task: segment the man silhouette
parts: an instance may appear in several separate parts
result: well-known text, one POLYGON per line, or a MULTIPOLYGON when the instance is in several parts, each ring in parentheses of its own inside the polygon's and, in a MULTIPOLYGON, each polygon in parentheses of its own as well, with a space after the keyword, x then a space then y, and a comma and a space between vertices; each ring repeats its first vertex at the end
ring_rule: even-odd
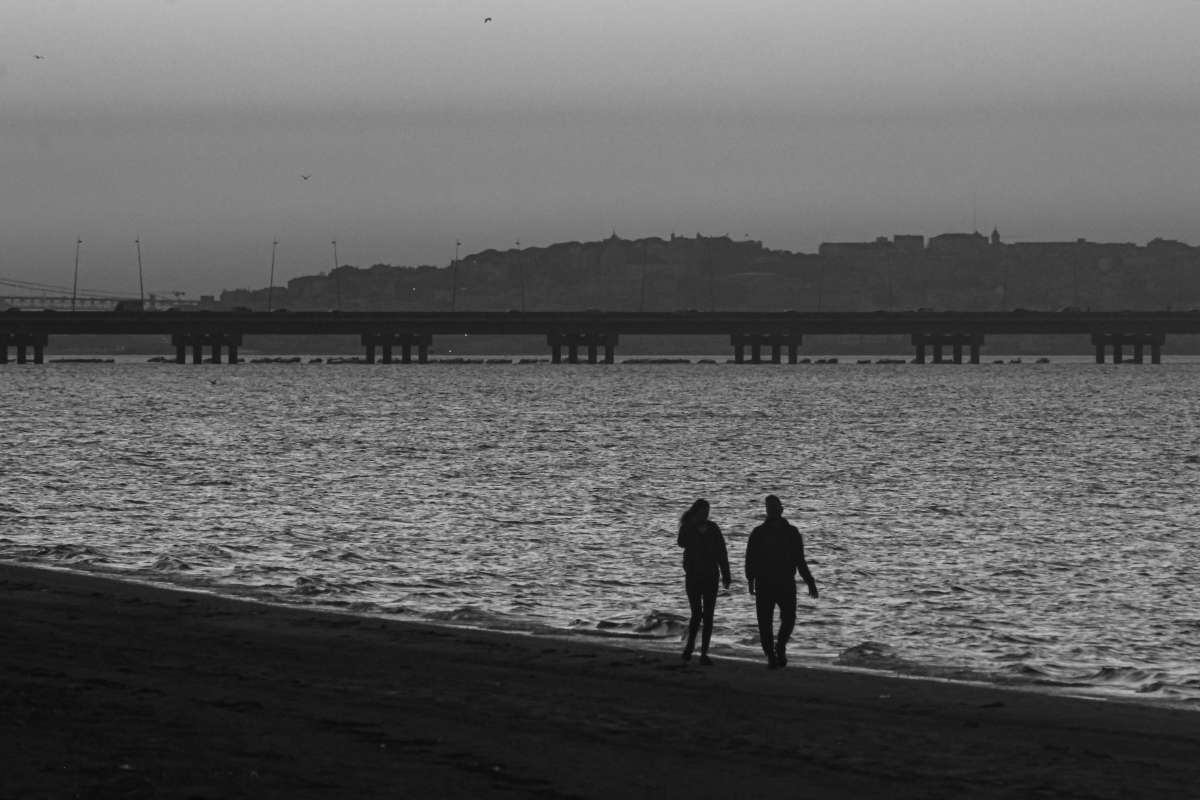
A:
POLYGON ((771 494, 765 498, 766 520, 752 531, 745 551, 745 570, 750 594, 756 596, 756 609, 762 647, 772 670, 786 665, 786 645, 795 625, 797 602, 795 575, 797 571, 806 583, 810 597, 818 598, 818 589, 804 557, 803 539, 800 532, 783 517, 783 505, 777 496, 771 494), (776 605, 780 612, 780 626, 777 637, 774 632, 773 616, 776 605))

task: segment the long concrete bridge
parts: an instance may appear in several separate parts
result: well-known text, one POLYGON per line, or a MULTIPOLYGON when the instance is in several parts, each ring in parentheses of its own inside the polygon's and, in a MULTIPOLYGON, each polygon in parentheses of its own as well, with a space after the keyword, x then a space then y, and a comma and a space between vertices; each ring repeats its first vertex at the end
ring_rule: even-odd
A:
POLYGON ((384 363, 426 361, 434 335, 544 335, 554 363, 612 363, 620 335, 728 335, 737 363, 796 363, 798 349, 805 335, 909 335, 917 362, 979 363, 986 335, 1086 335, 1099 363, 1124 361, 1127 346, 1131 361, 1159 363, 1167 334, 1200 334, 1200 312, 1085 312, 1081 311, 943 312, 919 311, 891 312, 610 312, 606 311, 548 312, 433 312, 73 311, 10 311, 0 314, 0 363, 8 363, 11 349, 17 363, 42 363, 50 337, 68 335, 170 335, 178 363, 202 363, 204 348, 210 348, 212 361, 238 363, 237 351, 246 335, 354 335, 360 338, 368 362, 374 363, 378 352, 384 363))

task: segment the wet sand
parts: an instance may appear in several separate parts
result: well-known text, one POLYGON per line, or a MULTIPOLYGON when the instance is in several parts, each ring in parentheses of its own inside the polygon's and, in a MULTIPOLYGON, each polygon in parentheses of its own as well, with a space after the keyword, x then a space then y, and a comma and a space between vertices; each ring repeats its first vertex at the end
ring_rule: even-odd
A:
POLYGON ((360 798, 367 797, 922 797, 1180 797, 1200 795, 1200 712, 790 666, 781 672, 727 659, 707 668, 662 654, 598 642, 508 635, 272 607, 55 571, 0 565, 0 754, 0 797, 360 798))

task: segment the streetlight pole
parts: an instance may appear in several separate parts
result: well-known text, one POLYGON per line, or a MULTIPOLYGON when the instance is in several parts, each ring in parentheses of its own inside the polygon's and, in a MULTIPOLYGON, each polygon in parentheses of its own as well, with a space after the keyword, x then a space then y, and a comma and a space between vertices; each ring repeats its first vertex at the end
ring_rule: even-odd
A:
POLYGON ((272 244, 272 249, 270 265, 270 271, 268 292, 267 305, 267 310, 269 313, 272 309, 272 300, 274 276, 276 257, 276 251, 279 240, 275 238, 272 244))
POLYGON ((145 310, 145 298, 143 274, 142 259, 140 244, 140 236, 135 241, 137 257, 139 280, 139 309, 145 310))
POLYGON ((337 243, 334 239, 331 243, 333 251, 333 262, 334 264, 333 275, 335 279, 335 309, 341 311, 341 300, 340 283, 339 264, 337 252, 337 243))
POLYGON ((521 301, 521 311, 526 312, 526 291, 523 254, 520 250, 520 239, 515 242, 518 252, 517 256, 518 260, 518 271, 520 283, 521 301))
POLYGON ((458 269, 459 249, 461 245, 460 241, 456 239, 455 248, 455 254, 452 271, 452 284, 451 307, 452 312, 456 310, 456 302, 458 275, 458 269))
POLYGON ((647 261, 646 244, 643 240, 640 296, 639 311, 640 312, 645 310, 646 282, 647 278, 647 261))
POLYGON ((71 306, 71 310, 73 313, 76 309, 76 303, 80 249, 83 240, 77 237, 75 252, 74 267, 74 273, 71 306))

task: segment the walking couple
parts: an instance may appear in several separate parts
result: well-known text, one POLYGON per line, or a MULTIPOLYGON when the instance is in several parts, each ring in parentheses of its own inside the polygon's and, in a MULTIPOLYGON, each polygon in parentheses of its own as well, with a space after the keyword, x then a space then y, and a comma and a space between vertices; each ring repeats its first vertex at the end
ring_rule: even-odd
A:
MULTIPOLYGON (((797 601, 795 576, 798 572, 807 585, 810 598, 818 598, 818 589, 804 557, 803 539, 800 532, 783 517, 783 506, 778 497, 770 495, 766 497, 766 518, 750 535, 745 552, 745 571, 749 591, 756 599, 756 610, 761 642, 770 669, 786 666, 786 645, 795 625, 797 601), (780 614, 780 627, 776 634, 773 619, 776 606, 780 614)), ((691 610, 687 640, 682 656, 686 662, 694 652, 696 636, 703 626, 699 662, 705 666, 712 663, 707 653, 711 637, 719 579, 728 590, 731 579, 726 543, 718 525, 709 519, 709 502, 699 499, 681 516, 677 542, 684 549, 683 564, 686 577, 686 590, 691 610)))

